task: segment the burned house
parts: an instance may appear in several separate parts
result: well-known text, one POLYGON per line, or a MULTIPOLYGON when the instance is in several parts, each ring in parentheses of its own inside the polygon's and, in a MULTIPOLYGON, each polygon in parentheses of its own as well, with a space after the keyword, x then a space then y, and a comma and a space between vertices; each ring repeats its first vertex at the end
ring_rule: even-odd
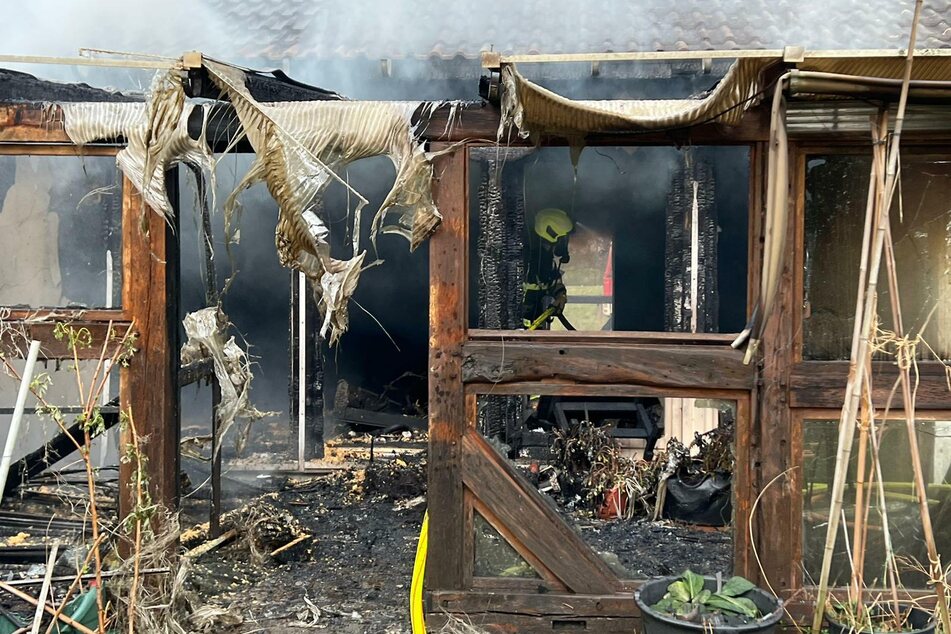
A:
MULTIPOLYGON (((211 434, 209 477, 221 477, 215 457, 243 464, 224 436, 246 438, 259 470, 318 467, 327 440, 351 430, 424 427, 428 434, 428 545, 424 605, 430 627, 457 616, 490 631, 632 631, 640 618, 632 594, 647 577, 679 573, 679 566, 757 579, 785 599, 792 619, 806 615, 820 567, 848 364, 873 154, 895 121, 906 58, 897 49, 741 48, 717 41, 718 50, 625 53, 481 54, 476 73, 457 59, 443 61, 470 69, 453 76, 452 90, 467 84, 469 101, 363 101, 294 81, 284 72, 252 72, 194 52, 165 64, 146 95, 51 83, 13 72, 0 74, 0 244, 9 264, 0 269, 0 331, 11 367, 22 372, 28 340, 41 341, 40 359, 52 376, 74 356, 56 324, 68 322, 111 351, 116 329, 133 328, 138 349, 101 397, 106 429, 129 407, 146 436, 151 497, 174 508, 179 496, 183 436, 211 434), (551 209, 570 219, 565 252, 556 255, 567 304, 544 319, 525 312, 526 285, 546 252, 538 222, 551 209), (674 456, 706 463, 700 479, 718 501, 682 523, 658 525, 653 520, 676 517, 678 496, 697 482, 676 478, 674 456), (273 342, 236 337, 245 315, 259 316, 273 342), (256 367, 254 345, 272 345, 287 355, 256 367), (257 401, 251 380, 276 383, 280 399, 257 401), (361 305, 361 297, 385 286, 388 306, 361 305), (278 254, 265 263, 244 248, 251 240, 278 254), (391 344, 404 309, 417 321, 391 344), (215 384, 212 390, 182 392, 201 380, 215 384), (205 419, 209 425, 186 434, 187 422, 205 419), (366 367, 364 386, 347 373, 366 367)), ((951 235, 947 195, 951 57, 942 23, 923 29, 909 78, 899 193, 889 230, 899 284, 882 283, 870 409, 883 426, 882 464, 889 514, 902 525, 894 549, 909 559, 928 561, 920 543, 906 440, 889 428, 904 400, 893 391, 899 357, 917 370, 916 423, 939 552, 950 557, 951 389, 947 384, 951 235), (903 332, 887 300, 898 295, 906 319, 903 332)), ((14 464, 12 488, 56 461, 30 454, 14 464)), ((833 554, 832 586, 849 583, 845 538, 833 554)), ((902 583, 912 597, 927 594, 927 577, 909 568, 902 583)), ((96 448, 127 483, 133 472, 105 447, 96 448)), ((75 361, 97 374, 98 346, 75 361)), ((868 585, 881 584, 881 561, 868 563, 868 585)), ((11 384, 2 386, 3 408, 16 399, 11 384)), ((856 522, 847 504, 844 525, 856 522)))

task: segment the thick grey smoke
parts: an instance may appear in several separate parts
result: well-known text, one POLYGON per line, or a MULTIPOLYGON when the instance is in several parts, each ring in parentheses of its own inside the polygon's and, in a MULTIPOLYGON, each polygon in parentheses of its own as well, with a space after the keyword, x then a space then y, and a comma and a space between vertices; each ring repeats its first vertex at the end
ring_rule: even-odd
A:
MULTIPOLYGON (((374 79, 419 76, 432 80, 478 75, 478 64, 461 61, 477 59, 480 51, 492 49, 506 53, 751 48, 780 48, 788 44, 814 48, 902 48, 906 43, 914 0, 717 0, 648 0, 641 2, 606 0, 602 3, 489 0, 477 4, 410 0, 374 0, 367 2, 343 2, 328 0, 175 0, 35 0, 21 5, 0 24, 0 40, 6 53, 54 55, 75 55, 81 46, 177 56, 185 50, 198 49, 231 61, 289 67, 301 80, 388 98, 385 86, 367 87, 352 80, 354 68, 362 61, 374 79), (381 59, 391 60, 386 71, 381 71, 381 59)), ((948 0, 926 1, 918 46, 949 46, 948 0)), ((141 72, 121 71, 110 73, 116 85, 138 85, 147 81, 141 72)), ((75 79, 71 69, 50 69, 43 75, 75 79)), ((103 76, 91 69, 78 69, 78 78, 103 76)))

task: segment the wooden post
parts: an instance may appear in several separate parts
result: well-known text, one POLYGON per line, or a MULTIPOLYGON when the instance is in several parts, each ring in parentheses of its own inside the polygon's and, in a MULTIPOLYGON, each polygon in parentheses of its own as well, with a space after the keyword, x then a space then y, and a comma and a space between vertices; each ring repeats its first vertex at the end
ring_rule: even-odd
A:
MULTIPOLYGON (((759 400, 751 434, 752 492, 754 496, 774 478, 792 466, 798 431, 792 424, 792 417, 788 404, 788 388, 795 336, 793 321, 794 291, 792 255, 794 249, 788 247, 780 262, 781 274, 771 318, 766 324, 762 340, 763 359, 757 389, 759 400)), ((795 588, 797 554, 799 545, 797 540, 798 508, 792 501, 796 478, 794 474, 777 482, 764 493, 754 523, 756 545, 763 567, 770 575, 768 581, 777 593, 795 588)), ((803 160, 792 150, 788 164, 795 167, 791 195, 797 196, 803 181, 803 160)), ((787 226, 786 245, 797 245, 797 218, 791 217, 787 226)), ((797 213, 801 207, 789 201, 790 213, 797 213)), ((751 209, 750 213, 764 213, 761 209, 751 209)))
POLYGON ((467 173, 466 152, 463 148, 435 160, 434 198, 443 218, 442 224, 430 240, 430 341, 429 364, 429 454, 428 477, 429 529, 426 580, 427 587, 442 590, 463 590, 471 573, 471 557, 466 556, 466 540, 465 502, 462 475, 462 437, 466 428, 464 391, 461 372, 463 343, 466 331, 467 211, 466 203, 467 173))
MULTIPOLYGON (((177 503, 179 487, 179 457, 178 328, 178 252, 174 228, 153 211, 145 209, 141 197, 127 178, 123 180, 123 211, 124 271, 123 308, 129 311, 138 335, 137 352, 123 373, 121 400, 123 409, 131 408, 139 427, 139 435, 149 437, 144 446, 149 480, 149 492, 154 502, 173 509, 177 503)), ((126 517, 133 507, 133 496, 129 486, 134 464, 120 462, 120 517, 126 517)), ((132 440, 130 432, 125 430, 121 435, 119 451, 121 455, 132 440)), ((177 186, 177 172, 168 182, 177 186)))

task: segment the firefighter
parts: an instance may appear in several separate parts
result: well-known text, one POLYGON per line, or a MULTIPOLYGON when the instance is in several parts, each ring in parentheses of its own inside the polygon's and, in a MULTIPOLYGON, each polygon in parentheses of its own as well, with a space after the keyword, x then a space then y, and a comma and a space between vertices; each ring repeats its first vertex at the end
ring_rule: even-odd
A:
POLYGON ((547 329, 554 318, 558 318, 568 330, 574 329, 564 317, 563 310, 567 301, 566 289, 562 281, 561 265, 569 261, 568 244, 569 235, 574 228, 574 223, 565 211, 555 208, 546 208, 537 212, 534 221, 534 232, 528 232, 526 274, 524 285, 523 318, 526 329, 547 329))

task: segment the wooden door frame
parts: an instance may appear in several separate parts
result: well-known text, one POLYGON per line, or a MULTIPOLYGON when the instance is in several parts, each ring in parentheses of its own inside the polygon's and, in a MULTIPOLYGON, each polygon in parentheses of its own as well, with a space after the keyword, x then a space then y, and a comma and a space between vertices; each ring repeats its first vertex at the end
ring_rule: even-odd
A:
MULTIPOLYGON (((533 393, 581 394, 642 393, 732 398, 738 402, 736 516, 748 513, 759 479, 757 446, 744 440, 756 435, 753 403, 756 368, 742 364, 743 353, 729 347, 729 335, 686 335, 666 333, 563 333, 490 332, 468 328, 469 275, 469 161, 466 146, 437 159, 434 168, 434 197, 444 221, 430 241, 429 533, 426 581, 428 618, 439 624, 451 612, 466 613, 473 623, 494 632, 549 631, 561 620, 588 631, 630 632, 640 617, 632 596, 639 582, 619 579, 594 552, 541 498, 540 494, 489 445, 474 428, 476 393, 490 391, 494 394, 533 393), (539 571, 540 579, 479 578, 474 576, 473 518, 477 510, 539 571)), ((734 524, 735 550, 734 564, 738 573, 755 577, 749 545, 750 530, 745 518, 734 524)), ((750 203, 761 202, 763 145, 751 146, 750 203)), ((750 206, 750 229, 760 230, 759 207, 750 206)), ((749 233, 750 254, 759 253, 758 234, 749 233)), ((433 143, 432 150, 448 149, 448 145, 433 143)), ((751 283, 757 267, 749 266, 751 283)))

